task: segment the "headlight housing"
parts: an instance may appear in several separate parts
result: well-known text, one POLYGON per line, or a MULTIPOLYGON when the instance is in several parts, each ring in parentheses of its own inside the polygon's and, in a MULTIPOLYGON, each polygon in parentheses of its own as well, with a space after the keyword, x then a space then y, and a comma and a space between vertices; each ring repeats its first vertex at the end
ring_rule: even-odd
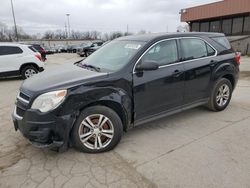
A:
POLYGON ((67 90, 57 90, 59 91, 54 91, 42 94, 35 99, 33 103, 31 108, 34 109, 36 109, 42 112, 47 112, 52 110, 58 107, 64 100, 67 93, 67 90))

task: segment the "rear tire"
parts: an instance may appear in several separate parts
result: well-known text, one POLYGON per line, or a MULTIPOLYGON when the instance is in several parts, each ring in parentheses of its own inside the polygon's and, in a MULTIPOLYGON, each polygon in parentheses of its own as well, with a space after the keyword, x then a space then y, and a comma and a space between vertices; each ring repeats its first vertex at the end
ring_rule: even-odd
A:
POLYGON ((34 66, 30 65, 26 66, 25 67, 21 69, 21 73, 22 79, 26 79, 33 76, 33 75, 38 73, 38 71, 34 66))
POLYGON ((105 152, 110 150, 114 148, 119 142, 122 136, 123 130, 123 126, 121 120, 115 111, 107 107, 103 106, 93 106, 89 107, 82 111, 75 124, 71 132, 71 140, 74 147, 84 152, 89 153, 96 153, 105 152))
POLYGON ((231 82, 227 79, 225 78, 221 78, 223 79, 219 79, 215 84, 211 93, 211 95, 207 106, 208 106, 209 109, 213 111, 221 111, 225 109, 228 105, 230 102, 232 95, 232 91, 233 91, 231 82))

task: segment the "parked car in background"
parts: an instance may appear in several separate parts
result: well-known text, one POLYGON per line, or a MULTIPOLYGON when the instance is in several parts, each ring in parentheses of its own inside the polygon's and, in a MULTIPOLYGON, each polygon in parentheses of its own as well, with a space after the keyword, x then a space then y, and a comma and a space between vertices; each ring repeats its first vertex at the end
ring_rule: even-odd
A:
POLYGON ((32 44, 31 46, 40 53, 42 58, 43 58, 44 62, 46 59, 46 54, 45 49, 38 44, 32 44))
POLYGON ((47 55, 54 54, 55 52, 55 48, 50 47, 46 47, 44 48, 47 55))
POLYGON ((33 46, 21 44, 9 43, 0 43, 0 76, 2 77, 15 76, 20 76, 24 79, 28 78, 39 72, 42 72, 44 69, 44 60, 39 52, 32 50, 33 46))
POLYGON ((67 50, 68 53, 76 53, 77 51, 78 45, 68 45, 67 50))
POLYGON ((91 54, 87 54, 91 52, 92 53, 94 53, 92 52, 99 48, 103 45, 103 42, 94 42, 92 43, 88 43, 80 49, 79 48, 78 54, 79 56, 84 57, 84 56, 86 57, 91 54), (88 49, 93 48, 90 50, 88 49))
POLYGON ((123 132, 138 125, 179 112, 202 105, 206 105, 213 111, 222 111, 229 105, 233 91, 237 84, 239 73, 240 56, 234 52, 224 34, 216 33, 191 33, 154 34, 123 37, 112 41, 76 65, 61 67, 56 70, 43 73, 25 81, 21 87, 13 115, 15 130, 18 130, 36 146, 43 147, 58 147, 63 150, 72 144, 76 148, 84 152, 95 153, 111 150, 118 144, 122 136, 123 132))
POLYGON ((94 44, 94 46, 90 47, 85 49, 85 57, 89 56, 90 55, 94 52, 102 47, 110 42, 111 41, 108 41, 102 44, 103 45, 94 44))

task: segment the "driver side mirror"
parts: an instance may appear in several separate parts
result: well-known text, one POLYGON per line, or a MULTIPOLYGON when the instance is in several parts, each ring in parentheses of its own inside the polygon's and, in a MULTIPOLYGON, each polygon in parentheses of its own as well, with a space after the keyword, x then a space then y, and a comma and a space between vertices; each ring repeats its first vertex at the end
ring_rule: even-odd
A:
POLYGON ((157 61, 149 60, 151 61, 146 61, 142 62, 138 65, 136 66, 135 70, 139 72, 143 71, 147 71, 156 70, 160 67, 159 66, 156 62, 157 61))

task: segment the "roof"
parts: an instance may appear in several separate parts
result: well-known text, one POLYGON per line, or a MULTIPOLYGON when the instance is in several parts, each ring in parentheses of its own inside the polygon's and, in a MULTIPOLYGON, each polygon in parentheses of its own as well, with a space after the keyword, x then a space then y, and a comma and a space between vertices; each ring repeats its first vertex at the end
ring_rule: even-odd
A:
POLYGON ((239 14, 250 13, 250 0, 225 0, 217 2, 203 5, 184 9, 181 10, 181 20, 182 22, 186 22, 198 20, 213 18, 227 16, 235 15, 239 14))
POLYGON ((170 38, 187 37, 191 37, 208 36, 225 36, 225 35, 221 33, 203 32, 181 32, 183 33, 180 32, 176 33, 155 33, 139 35, 132 35, 118 38, 117 40, 125 40, 142 41, 147 42, 152 40, 164 38, 170 38))

